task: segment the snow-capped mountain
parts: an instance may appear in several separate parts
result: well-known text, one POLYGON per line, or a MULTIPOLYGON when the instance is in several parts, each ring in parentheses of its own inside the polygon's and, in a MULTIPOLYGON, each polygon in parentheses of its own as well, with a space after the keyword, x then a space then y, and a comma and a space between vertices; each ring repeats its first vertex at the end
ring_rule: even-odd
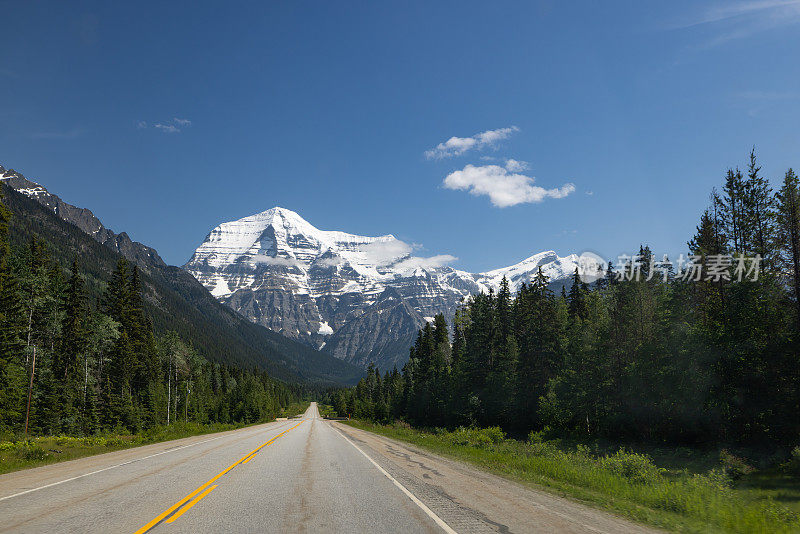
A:
POLYGON ((277 207, 261 213, 223 224, 212 230, 184 267, 219 299, 255 322, 324 350, 346 360, 364 365, 373 362, 384 369, 402 365, 408 357, 408 348, 418 328, 439 312, 451 318, 462 299, 476 293, 498 288, 503 276, 508 279, 513 290, 534 277, 540 267, 553 283, 563 283, 575 270, 579 256, 558 257, 553 251, 539 253, 511 266, 475 274, 451 268, 446 264, 451 256, 418 257, 413 254, 413 247, 390 235, 367 237, 336 231, 319 230, 293 211, 277 207))

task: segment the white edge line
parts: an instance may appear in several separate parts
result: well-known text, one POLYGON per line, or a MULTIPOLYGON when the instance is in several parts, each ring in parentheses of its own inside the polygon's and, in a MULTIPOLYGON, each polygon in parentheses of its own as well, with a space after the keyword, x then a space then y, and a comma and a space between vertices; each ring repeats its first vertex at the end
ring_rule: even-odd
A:
POLYGON ((194 443, 181 446, 139 458, 136 458, 122 463, 110 466, 94 471, 38 487, 30 489, 11 495, 0 497, 0 501, 2 501, 44 489, 65 483, 113 469, 161 455, 169 453, 208 442, 223 438, 228 436, 219 436, 194 443))
POLYGON ((393 477, 360 448, 334 426, 330 425, 339 435, 349 443, 365 457, 383 474, 390 480, 407 496, 445 531, 449 534, 457 534, 457 532, 453 529, 405 487, 393 477))

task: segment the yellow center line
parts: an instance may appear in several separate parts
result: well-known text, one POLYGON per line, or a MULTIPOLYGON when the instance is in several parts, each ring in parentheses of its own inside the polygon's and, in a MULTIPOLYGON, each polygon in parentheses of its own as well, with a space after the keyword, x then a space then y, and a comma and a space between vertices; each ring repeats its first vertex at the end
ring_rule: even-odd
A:
POLYGON ((303 423, 302 419, 298 424, 282 432, 244 456, 224 470, 199 487, 191 493, 160 514, 144 526, 135 532, 135 534, 143 534, 147 532, 194 497, 238 465, 248 459, 264 447, 269 445, 279 437, 303 423))
POLYGON ((167 523, 171 523, 177 519, 201 500, 207 495, 215 488, 219 485, 216 484, 209 487, 185 506, 165 521, 167 523))

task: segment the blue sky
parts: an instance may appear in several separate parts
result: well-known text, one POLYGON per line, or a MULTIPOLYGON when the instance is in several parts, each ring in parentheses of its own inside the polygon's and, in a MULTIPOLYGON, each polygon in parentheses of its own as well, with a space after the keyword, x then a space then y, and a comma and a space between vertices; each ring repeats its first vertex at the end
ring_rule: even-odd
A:
POLYGON ((800 0, 743 2, 418 2, 290 2, 147 4, 96 2, 0 2, 5 31, 0 56, 0 164, 19 170, 72 203, 91 208, 108 226, 156 248, 169 263, 182 264, 215 225, 279 205, 297 211, 317 227, 370 235, 392 233, 407 242, 424 245, 419 254, 457 256, 454 266, 477 272, 513 263, 544 249, 564 254, 591 250, 612 258, 648 242, 656 252, 683 253, 712 187, 720 183, 727 166, 742 165, 754 144, 768 176, 776 182, 788 166, 800 167, 800 0))

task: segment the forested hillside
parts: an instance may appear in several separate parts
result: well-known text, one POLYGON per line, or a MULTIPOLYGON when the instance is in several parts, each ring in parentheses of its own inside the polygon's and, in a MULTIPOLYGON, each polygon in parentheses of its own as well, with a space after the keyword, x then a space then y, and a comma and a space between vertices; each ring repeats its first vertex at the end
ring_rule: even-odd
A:
POLYGON ((554 295, 548 288, 548 280, 542 274, 513 296, 505 282, 497 293, 475 295, 459 311, 450 329, 441 315, 420 332, 405 368, 382 375, 373 370, 354 389, 337 391, 331 398, 339 414, 384 421, 400 418, 420 426, 498 425, 518 436, 544 430, 561 435, 680 444, 734 443, 785 450, 800 443, 800 188, 793 170, 786 171, 780 190, 773 192, 752 154, 746 170, 730 169, 688 241, 688 261, 661 261, 647 246, 637 247, 639 254, 589 287, 576 276, 570 290, 554 295))
MULTIPOLYGON (((141 431, 178 420, 202 423, 249 423, 271 418, 299 396, 299 388, 275 380, 257 368, 250 370, 204 359, 193 349, 194 338, 183 337, 173 330, 157 334, 146 304, 141 273, 123 258, 118 258, 113 272, 106 278, 86 276, 77 257, 85 258, 99 276, 103 259, 91 256, 91 248, 77 249, 69 269, 65 270, 54 258, 52 248, 63 251, 64 242, 53 248, 41 237, 32 237, 26 246, 10 247, 8 226, 13 214, 0 203, 0 431, 17 433, 89 435, 104 431, 141 431)), ((10 235, 14 235, 20 226, 14 225, 10 235)), ((32 225, 34 216, 24 222, 32 225)))
MULTIPOLYGON (((190 275, 179 268, 165 265, 160 260, 142 265, 147 271, 139 271, 146 314, 151 318, 155 331, 162 334, 171 330, 192 343, 199 355, 209 361, 249 368, 256 367, 268 371, 272 377, 292 381, 347 384, 355 382, 361 374, 360 370, 327 354, 322 353, 248 321, 217 301, 190 275)), ((38 236, 47 242, 51 257, 64 269, 68 268, 74 258, 78 258, 81 272, 85 280, 89 300, 99 302, 111 274, 121 256, 72 224, 66 222, 35 200, 2 185, 6 205, 12 211, 10 238, 13 249, 18 252, 27 249, 31 240, 38 236)))

